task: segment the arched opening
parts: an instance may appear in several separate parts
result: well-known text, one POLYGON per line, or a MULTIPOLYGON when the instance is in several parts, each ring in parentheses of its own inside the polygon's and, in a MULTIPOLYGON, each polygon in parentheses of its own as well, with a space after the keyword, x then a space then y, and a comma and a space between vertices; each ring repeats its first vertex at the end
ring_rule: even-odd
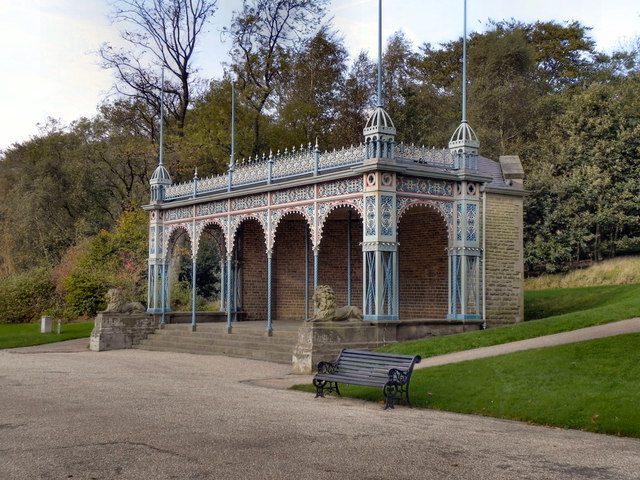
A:
POLYGON ((192 298, 191 291, 192 267, 192 247, 191 240, 187 231, 183 228, 178 228, 172 232, 169 239, 168 248, 168 259, 169 263, 167 284, 168 282, 167 293, 168 297, 165 302, 166 307, 175 312, 190 311, 192 298))
POLYGON ((362 251, 361 244, 363 236, 363 221, 355 207, 343 206, 331 211, 323 225, 319 254, 318 285, 329 285, 334 292, 337 306, 351 305, 361 307, 363 301, 362 286, 362 251))
POLYGON ((273 279, 272 283, 273 291, 273 314, 275 320, 303 320, 313 315, 313 306, 310 299, 313 294, 313 259, 310 229, 306 219, 302 214, 293 212, 283 217, 279 222, 277 227, 273 249, 273 279))
POLYGON ((217 225, 210 224, 205 227, 202 232, 200 237, 196 263, 196 291, 197 297, 196 306, 196 310, 201 311, 219 311, 223 309, 223 295, 221 294, 223 287, 223 274, 225 270, 225 263, 226 259, 224 237, 221 228, 217 225))
POLYGON ((400 319, 441 319, 446 318, 448 306, 448 263, 447 259, 448 235, 447 224, 434 208, 424 205, 419 205, 411 208, 402 215, 398 229, 399 255, 399 311, 400 319))

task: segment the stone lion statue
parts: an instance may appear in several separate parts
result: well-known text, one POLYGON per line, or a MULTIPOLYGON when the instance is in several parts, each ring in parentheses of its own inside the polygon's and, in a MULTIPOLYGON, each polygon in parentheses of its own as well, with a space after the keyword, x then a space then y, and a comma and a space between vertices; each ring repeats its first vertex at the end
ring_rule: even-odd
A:
POLYGON ((144 306, 139 302, 125 302, 123 294, 121 290, 114 288, 110 288, 105 295, 107 306, 104 312, 129 314, 136 313, 144 313, 146 310, 144 306))
POLYGON ((354 306, 347 306, 336 309, 335 295, 331 287, 322 285, 317 287, 313 299, 316 310, 315 316, 307 321, 320 322, 343 321, 356 320, 362 320, 362 314, 359 308, 354 306))

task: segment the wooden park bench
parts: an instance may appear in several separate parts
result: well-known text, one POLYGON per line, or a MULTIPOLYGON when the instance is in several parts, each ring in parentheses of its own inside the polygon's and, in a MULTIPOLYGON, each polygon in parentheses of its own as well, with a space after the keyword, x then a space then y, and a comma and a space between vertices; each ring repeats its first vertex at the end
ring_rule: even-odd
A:
POLYGON ((409 384, 414 365, 422 360, 420 356, 403 355, 343 349, 335 362, 328 362, 322 361, 318 363, 318 372, 313 379, 313 383, 317 391, 316 397, 324 397, 325 391, 340 393, 338 383, 366 386, 380 387, 386 399, 385 409, 394 407, 394 401, 405 397, 408 405, 410 406, 409 393, 409 384))

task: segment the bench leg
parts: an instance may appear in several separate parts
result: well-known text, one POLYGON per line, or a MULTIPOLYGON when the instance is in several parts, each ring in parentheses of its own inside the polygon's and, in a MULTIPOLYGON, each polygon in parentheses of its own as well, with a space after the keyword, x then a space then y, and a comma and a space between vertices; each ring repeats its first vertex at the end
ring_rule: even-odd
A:
POLYGON ((322 397, 324 398, 324 393, 326 389, 329 392, 335 391, 340 397, 341 395, 338 386, 337 382, 333 382, 324 380, 318 380, 314 379, 313 384, 316 388, 316 394, 315 398, 322 397))

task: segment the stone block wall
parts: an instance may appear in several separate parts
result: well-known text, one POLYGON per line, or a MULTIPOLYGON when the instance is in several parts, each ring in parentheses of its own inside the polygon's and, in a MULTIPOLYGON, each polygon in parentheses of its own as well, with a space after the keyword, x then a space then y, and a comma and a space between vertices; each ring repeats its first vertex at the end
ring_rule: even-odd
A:
POLYGON ((521 322, 524 318, 524 294, 523 287, 524 283, 523 242, 523 200, 522 196, 487 193, 486 238, 486 303, 487 323, 488 327, 521 322))
POLYGON ((153 315, 145 313, 135 314, 128 314, 113 312, 99 312, 94 321, 94 328, 90 337, 90 350, 95 351, 103 351, 121 349, 128 349, 138 344, 156 329, 158 322, 153 315))

